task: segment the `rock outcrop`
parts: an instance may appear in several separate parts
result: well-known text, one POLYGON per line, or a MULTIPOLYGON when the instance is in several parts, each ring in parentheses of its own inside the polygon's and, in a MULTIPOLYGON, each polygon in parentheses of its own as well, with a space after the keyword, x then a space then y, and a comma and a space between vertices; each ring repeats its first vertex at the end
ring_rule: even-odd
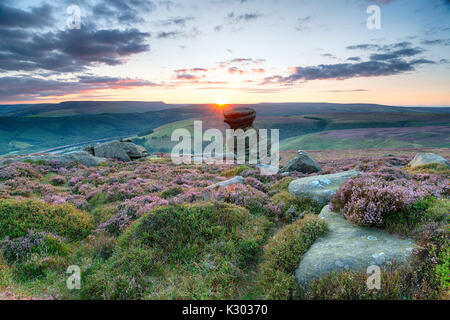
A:
POLYGON ((294 180, 289 185, 288 191, 293 195, 314 200, 319 204, 324 206, 328 204, 332 195, 336 193, 340 185, 350 178, 357 176, 361 172, 354 170, 334 174, 311 176, 294 180))
POLYGON ((61 154, 46 154, 25 156, 14 158, 9 158, 0 160, 0 165, 1 163, 22 162, 27 160, 34 161, 54 161, 63 164, 81 164, 89 167, 98 166, 100 163, 108 161, 106 158, 96 157, 89 153, 85 151, 76 151, 71 153, 61 154))
POLYGON ((447 160, 443 157, 432 153, 419 153, 415 155, 415 156, 408 165, 408 166, 412 168, 423 165, 432 164, 443 164, 448 166, 449 164, 447 160))
POLYGON ((229 185, 238 184, 245 184, 245 179, 241 176, 237 176, 231 179, 214 184, 207 187, 208 189, 218 187, 224 187, 229 185))
POLYGON ((140 146, 133 143, 129 140, 122 140, 120 141, 115 141, 99 144, 85 148, 86 151, 90 152, 93 156, 100 157, 117 160, 125 162, 138 159, 145 157, 149 155, 146 149, 140 146))
POLYGON ((256 111, 250 108, 233 108, 235 109, 228 110, 223 112, 224 122, 228 124, 232 130, 245 129, 253 126, 254 121, 256 116, 256 111))
POLYGON ((97 166, 101 163, 107 161, 107 159, 102 157, 98 157, 94 156, 87 152, 83 151, 76 151, 78 152, 74 152, 60 155, 56 160, 57 161, 64 164, 77 163, 82 164, 89 167, 97 166))
POLYGON ((390 265, 394 261, 398 264, 405 263, 412 252, 417 246, 411 239, 401 239, 390 234, 383 230, 359 227, 350 223, 341 215, 337 213, 330 212, 328 206, 325 206, 319 216, 320 218, 325 220, 329 227, 328 233, 316 240, 313 244, 303 256, 298 267, 295 272, 295 276, 299 284, 306 286, 313 279, 319 278, 325 274, 333 271, 346 270, 362 270, 366 271, 368 267, 374 265, 383 266, 390 265))
POLYGON ((308 152, 302 150, 298 150, 298 153, 296 157, 290 161, 288 163, 284 168, 284 170, 288 172, 292 171, 296 171, 304 173, 312 173, 319 172, 322 170, 319 164, 310 156, 308 152))

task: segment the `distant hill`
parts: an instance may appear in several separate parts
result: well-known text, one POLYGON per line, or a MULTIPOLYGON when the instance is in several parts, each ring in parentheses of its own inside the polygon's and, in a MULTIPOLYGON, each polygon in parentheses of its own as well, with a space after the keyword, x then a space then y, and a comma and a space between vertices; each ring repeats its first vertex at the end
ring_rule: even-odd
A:
POLYGON ((162 102, 119 101, 68 101, 55 104, 32 104, 10 105, 0 105, 0 116, 27 116, 50 117, 63 117, 89 114, 89 115, 110 113, 114 114, 119 113, 141 113, 151 111, 156 111, 179 107, 185 105, 169 105, 162 102))
MULTIPOLYGON (((169 150, 173 144, 170 140, 171 132, 178 127, 191 128, 195 119, 204 120, 204 129, 211 128, 225 129, 221 114, 217 109, 208 105, 173 105, 160 102, 130 102, 122 101, 106 102, 82 101, 80 102, 65 102, 57 104, 13 105, 0 106, 0 155, 31 153, 71 145, 80 145, 104 139, 111 139, 121 137, 131 137, 152 152, 169 150)), ((280 129, 280 144, 283 149, 292 148, 323 149, 330 146, 338 148, 381 147, 385 148, 403 146, 410 147, 421 146, 448 147, 449 131, 445 129, 450 127, 450 108, 412 108, 365 104, 297 103, 263 103, 245 106, 253 107, 257 113, 255 128, 280 129), (392 128, 414 128, 404 134, 392 139, 392 128), (358 133, 354 138, 348 136, 342 137, 335 132, 360 129, 349 133, 358 133), (376 141, 367 137, 362 138, 361 132, 371 132, 377 135, 376 141), (390 128, 384 135, 383 128, 390 128), (376 132, 368 129, 379 128, 376 132), (434 127, 438 131, 433 135, 434 127)))

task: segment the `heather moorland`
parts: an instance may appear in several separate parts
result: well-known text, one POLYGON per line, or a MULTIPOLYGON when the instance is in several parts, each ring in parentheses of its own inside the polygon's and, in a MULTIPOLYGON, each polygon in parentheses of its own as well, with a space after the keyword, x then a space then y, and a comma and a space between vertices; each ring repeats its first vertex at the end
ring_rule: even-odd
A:
MULTIPOLYGON (((366 286, 366 274, 361 271, 345 271, 334 272, 312 282, 308 288, 298 285, 293 273, 303 255, 316 240, 329 232, 327 223, 316 216, 322 208, 314 201, 293 196, 287 190, 289 183, 297 178, 313 175, 292 171, 288 174, 264 176, 251 165, 174 165, 169 156, 149 157, 129 162, 108 161, 96 167, 88 167, 78 164, 64 165, 49 161, 31 161, 2 164, 0 168, 0 236, 1 240, 0 281, 0 297, 8 299, 30 298, 47 299, 442 299, 448 297, 449 248, 448 219, 449 208, 448 167, 441 165, 429 165, 412 169, 406 166, 418 151, 434 152, 449 159, 450 149, 331 150, 310 152, 322 168, 321 174, 337 173, 358 168, 362 173, 343 184, 331 201, 331 208, 342 215, 354 225, 382 229, 398 237, 410 237, 419 244, 408 264, 389 267, 382 273, 382 290, 369 290, 366 286), (81 266, 81 290, 69 290, 66 285, 67 266, 81 266), (246 183, 213 188, 207 187, 236 176, 243 176, 246 183)), ((294 152, 281 152, 283 166, 294 157, 294 152)))

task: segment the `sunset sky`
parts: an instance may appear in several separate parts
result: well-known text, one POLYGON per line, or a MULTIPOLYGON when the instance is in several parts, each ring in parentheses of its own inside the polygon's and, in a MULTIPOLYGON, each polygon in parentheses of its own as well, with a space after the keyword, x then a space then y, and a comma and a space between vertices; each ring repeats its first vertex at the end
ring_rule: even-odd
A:
POLYGON ((163 101, 167 103, 216 103, 305 102, 374 103, 411 106, 450 106, 450 1, 444 0, 201 0, 145 1, 93 0, 33 1, 1 0, 0 5, 0 103, 34 103, 73 100, 124 100, 163 101), (369 29, 366 24, 369 14, 365 11, 373 3, 381 8, 381 29, 369 29), (80 29, 68 29, 67 20, 72 14, 66 11, 70 5, 78 5, 81 11, 80 29))

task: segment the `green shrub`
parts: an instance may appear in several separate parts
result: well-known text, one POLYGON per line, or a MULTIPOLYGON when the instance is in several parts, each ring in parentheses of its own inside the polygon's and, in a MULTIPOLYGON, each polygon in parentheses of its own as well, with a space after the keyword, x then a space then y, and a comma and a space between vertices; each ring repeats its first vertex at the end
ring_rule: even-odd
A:
POLYGON ((91 211, 89 212, 93 219, 93 222, 95 226, 97 226, 102 223, 105 222, 109 219, 116 214, 116 209, 117 205, 113 203, 111 204, 109 203, 104 205, 100 205, 96 207, 91 211))
POLYGON ((40 233, 42 231, 56 234, 71 240, 82 239, 88 234, 92 227, 91 219, 88 215, 68 204, 58 205, 54 205, 35 200, 24 200, 0 199, 0 238, 7 236, 10 238, 24 237, 30 229, 40 233))
POLYGON ((110 202, 108 199, 108 195, 107 194, 103 192, 98 192, 100 193, 97 193, 88 200, 89 205, 93 208, 95 208, 101 206, 110 202))
POLYGON ((432 222, 443 223, 448 224, 450 215, 450 199, 441 199, 429 198, 427 201, 426 210, 422 217, 422 222, 432 222))
POLYGON ((177 187, 172 187, 165 190, 161 192, 161 196, 160 197, 164 199, 168 199, 176 196, 184 192, 184 190, 182 187, 176 186, 177 187))
POLYGON ((320 205, 313 200, 307 198, 303 198, 296 196, 290 194, 287 190, 284 190, 279 192, 272 197, 273 204, 282 204, 282 208, 283 212, 287 212, 293 205, 297 211, 301 212, 306 211, 312 213, 319 214, 322 208, 320 205))
POLYGON ((16 276, 19 280, 24 281, 45 277, 48 270, 54 270, 60 272, 64 270, 66 263, 65 259, 61 257, 55 256, 44 256, 37 254, 33 254, 30 259, 29 259, 23 263, 17 265, 15 270, 16 276))
POLYGON ((248 166, 244 165, 240 165, 236 170, 236 175, 242 175, 244 171, 252 170, 252 168, 248 166))
POLYGON ((245 209, 235 205, 218 202, 207 202, 196 204, 161 207, 145 214, 131 226, 127 230, 117 241, 117 245, 112 257, 108 259, 103 267, 86 279, 81 292, 82 298, 123 299, 227 299, 239 296, 239 284, 243 280, 245 273, 255 260, 270 224, 266 218, 253 216, 245 209))
POLYGON ((417 173, 424 174, 438 174, 446 176, 450 176, 450 168, 449 166, 444 164, 431 163, 429 164, 424 165, 413 167, 415 168, 407 167, 405 169, 406 171, 413 174, 417 173))
POLYGON ((393 266, 381 270, 380 289, 369 289, 366 284, 368 276, 364 270, 360 271, 337 271, 324 275, 322 278, 311 281, 307 289, 301 288, 300 298, 312 300, 390 300, 431 299, 433 300, 441 298, 441 293, 436 285, 428 277, 417 270, 415 266, 405 265, 401 267, 393 266))
POLYGON ((36 165, 42 165, 42 166, 46 165, 46 161, 44 160, 38 160, 26 159, 22 162, 36 165))
POLYGON ((296 296, 297 287, 295 278, 293 273, 300 261, 302 256, 314 242, 317 238, 326 233, 328 229, 326 223, 314 215, 307 215, 302 219, 298 220, 291 224, 286 226, 276 233, 268 242, 264 248, 263 256, 258 278, 258 286, 262 294, 262 299, 290 299, 296 296))
POLYGON ((238 168, 235 167, 231 168, 224 170, 220 173, 220 177, 221 176, 229 178, 237 176, 237 169, 238 168))
POLYGON ((281 191, 288 191, 289 184, 295 179, 291 177, 284 177, 278 181, 271 186, 269 190, 269 192, 277 193, 281 191))
POLYGON ((438 261, 439 259, 442 263, 437 265, 436 268, 437 277, 438 277, 440 282, 442 290, 449 290, 450 288, 450 245, 447 243, 445 250, 441 251, 438 255, 438 261))

